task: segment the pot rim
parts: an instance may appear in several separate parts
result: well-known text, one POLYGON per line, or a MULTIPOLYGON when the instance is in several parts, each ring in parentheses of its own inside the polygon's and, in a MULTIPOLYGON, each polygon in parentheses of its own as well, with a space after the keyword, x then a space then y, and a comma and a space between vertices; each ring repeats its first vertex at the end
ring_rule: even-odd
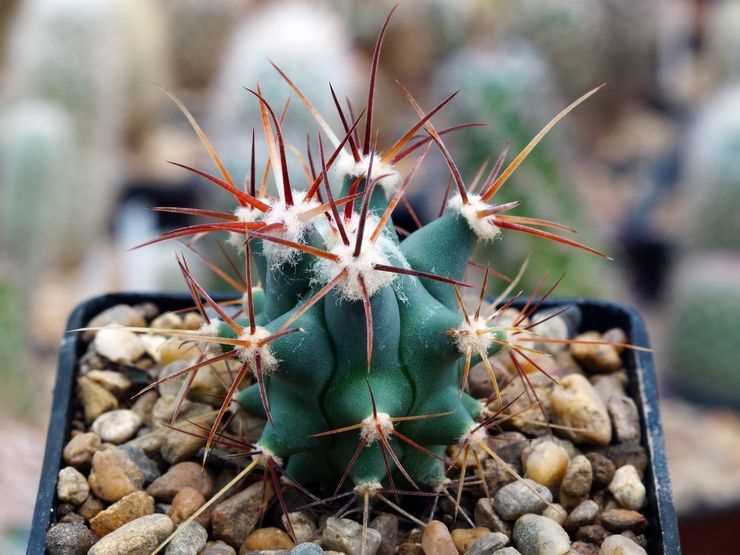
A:
MULTIPOLYGON (((156 304, 163 311, 181 308, 193 304, 187 293, 118 292, 96 296, 80 303, 70 314, 60 346, 57 369, 43 463, 27 551, 27 555, 43 555, 45 551, 46 534, 52 520, 56 490, 57 475, 62 465, 62 452, 68 437, 77 364, 83 349, 81 334, 74 334, 69 331, 84 327, 90 319, 104 310, 118 304, 134 305, 150 302, 156 304)), ((645 478, 648 491, 647 514, 650 523, 647 532, 649 553, 672 555, 681 555, 677 519, 673 501, 659 408, 657 384, 652 352, 632 351, 627 355, 625 367, 629 375, 629 394, 637 402, 643 441, 648 453, 648 467, 645 478)), ((602 331, 614 327, 620 327, 625 330, 631 343, 639 346, 650 347, 645 323, 636 309, 615 302, 577 297, 548 299, 540 307, 550 308, 571 304, 577 305, 583 311, 582 327, 602 331)), ((223 294, 213 296, 217 301, 234 297, 223 294)), ((527 299, 519 299, 513 306, 522 306, 527 299)))

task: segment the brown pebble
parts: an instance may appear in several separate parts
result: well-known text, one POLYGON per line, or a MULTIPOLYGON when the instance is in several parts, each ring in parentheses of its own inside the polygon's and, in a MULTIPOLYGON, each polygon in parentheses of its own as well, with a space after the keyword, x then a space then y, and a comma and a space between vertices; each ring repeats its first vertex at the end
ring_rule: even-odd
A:
POLYGON ((80 433, 71 438, 64 448, 63 455, 64 462, 69 465, 77 467, 84 467, 91 463, 93 455, 101 446, 101 440, 99 436, 91 431, 87 433, 80 433))
POLYGON ((79 514, 87 520, 91 519, 97 514, 105 508, 104 504, 98 499, 93 495, 89 495, 85 501, 78 509, 79 514))
MULTIPOLYGON (((171 518, 174 524, 178 525, 187 519, 201 507, 207 501, 202 493, 191 487, 185 487, 176 493, 172 501, 168 514, 171 518)), ((202 516, 209 517, 207 510, 202 516)), ((206 526, 198 517, 198 520, 202 525, 206 526)))
POLYGON ((84 408, 85 418, 88 423, 92 423, 97 417, 108 411, 118 408, 118 402, 115 396, 98 384, 86 377, 80 377, 77 381, 77 394, 84 408))
POLYGON ((154 513, 154 499, 149 495, 141 491, 136 491, 124 497, 106 509, 98 513, 95 517, 90 520, 90 527, 100 538, 112 532, 125 524, 143 516, 149 515, 154 513))
POLYGON ((97 497, 108 502, 114 502, 135 491, 142 489, 144 482, 144 473, 127 456, 123 450, 113 446, 108 446, 103 450, 97 451, 94 455, 92 461, 92 469, 88 480, 92 490, 97 497))
POLYGON ((571 544, 571 548, 567 555, 599 555, 599 547, 591 543, 584 542, 580 541, 576 541, 571 544))
POLYGON ((601 545, 602 541, 610 534, 603 526, 596 524, 593 525, 583 526, 576 531, 575 537, 577 540, 597 545, 601 545))
POLYGON ((164 474, 152 482, 147 488, 147 492, 159 501, 170 502, 173 500, 178 491, 186 487, 191 487, 198 491, 205 497, 209 497, 213 490, 213 481, 207 470, 203 468, 200 464, 193 462, 182 462, 173 466, 164 474))
POLYGON ((643 530, 647 523, 647 519, 640 513, 636 511, 624 509, 609 509, 600 514, 600 518, 601 522, 605 528, 613 532, 621 532, 627 530, 639 532, 643 530))
POLYGON ((482 537, 492 533, 488 528, 480 527, 469 529, 456 529, 451 532, 451 536, 459 554, 462 555, 467 551, 470 546, 482 537))
POLYGON ((592 452, 585 455, 591 464, 593 480, 593 487, 596 489, 601 489, 605 488, 610 484, 616 470, 614 463, 608 458, 608 457, 596 452, 592 452))
POLYGON ((278 528, 272 527, 267 527, 254 530, 249 535, 241 547, 239 553, 242 555, 253 551, 257 551, 287 549, 294 547, 294 543, 287 533, 278 528))
POLYGON ((59 520, 60 523, 79 524, 84 524, 85 522, 84 517, 77 513, 72 512, 67 514, 59 520))
POLYGON ((235 549, 222 541, 209 541, 203 551, 198 555, 237 555, 235 549))
POLYGON ((421 543, 412 543, 404 542, 399 545, 397 551, 397 555, 425 555, 421 543))
POLYGON ((446 525, 438 520, 432 520, 423 531, 421 543, 425 555, 458 555, 458 551, 446 525))
MULTIPOLYGON (((572 356, 584 367, 591 372, 602 373, 608 373, 618 371, 621 367, 621 358, 618 351, 613 345, 603 344, 596 344, 572 343, 570 349, 572 356)), ((603 337, 597 332, 592 331, 580 335, 575 338, 576 340, 595 341, 604 341, 603 337)))
POLYGON ((215 505, 211 512, 211 520, 212 538, 220 539, 235 547, 240 547, 259 521, 261 509, 264 503, 268 503, 274 494, 269 484, 266 488, 261 481, 251 485, 244 490, 215 505))

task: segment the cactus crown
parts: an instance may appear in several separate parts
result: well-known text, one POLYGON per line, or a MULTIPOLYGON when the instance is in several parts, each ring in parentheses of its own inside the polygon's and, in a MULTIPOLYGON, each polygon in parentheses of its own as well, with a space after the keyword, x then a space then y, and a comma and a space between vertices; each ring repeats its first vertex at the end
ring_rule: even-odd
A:
POLYGON ((216 176, 194 168, 187 168, 231 194, 237 206, 233 213, 193 209, 184 211, 210 221, 169 232, 150 242, 226 231, 244 253, 244 284, 234 283, 244 293, 238 307, 216 303, 193 277, 183 256, 178 259, 189 291, 208 324, 198 332, 156 330, 208 346, 197 363, 177 375, 226 359, 239 365, 216 421, 207 435, 207 450, 216 443, 236 444, 219 428, 234 400, 248 412, 268 420, 257 444, 245 446, 255 459, 273 479, 281 472, 293 483, 314 484, 339 492, 346 483, 365 498, 398 490, 397 485, 443 487, 445 483, 444 451, 457 443, 467 456, 469 451, 497 457, 486 445, 486 430, 498 416, 463 391, 471 365, 483 362, 497 388, 489 356, 503 348, 525 380, 522 364, 530 360, 528 344, 549 341, 535 333, 537 323, 529 320, 539 303, 530 303, 513 321, 507 317, 505 300, 516 287, 516 278, 487 310, 483 302, 490 271, 486 269, 477 307, 469 312, 462 298, 465 270, 476 244, 499 237, 504 229, 523 232, 599 254, 594 249, 543 228, 560 229, 554 222, 507 214, 517 203, 495 204, 493 198, 546 133, 573 108, 597 91, 589 92, 562 111, 505 167, 503 156, 476 192, 467 188, 454 161, 430 119, 454 97, 454 93, 426 112, 406 89, 402 92, 418 116, 416 123, 390 147, 381 150, 373 126, 375 82, 384 34, 391 11, 378 37, 372 61, 367 107, 361 114, 345 113, 339 101, 335 101, 344 130, 338 137, 308 99, 279 68, 275 67, 316 120, 331 149, 326 148, 321 133, 306 154, 305 189, 298 191, 295 176, 289 175, 281 119, 257 88, 250 91, 259 103, 268 159, 278 196, 267 195, 266 179, 256 175, 254 149, 244 189, 239 187, 188 110, 175 99, 203 142, 221 175, 216 176), (441 151, 453 178, 455 192, 442 215, 406 236, 390 218, 433 144, 441 151), (397 164, 412 153, 420 153, 411 170, 404 174, 397 164), (253 384, 238 391, 248 376, 253 384), (364 116, 364 132, 357 131, 364 116), (342 186, 335 197, 334 183, 342 186))

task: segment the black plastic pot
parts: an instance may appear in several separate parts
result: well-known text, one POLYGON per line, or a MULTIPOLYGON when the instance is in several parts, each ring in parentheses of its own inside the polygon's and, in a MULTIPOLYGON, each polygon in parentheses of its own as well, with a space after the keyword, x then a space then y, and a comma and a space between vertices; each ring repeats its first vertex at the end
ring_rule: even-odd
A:
MULTIPOLYGON (((650 462, 646 477, 648 500, 646 511, 649 520, 648 535, 648 552, 652 555, 663 554, 680 555, 680 548, 677 521, 673 503, 659 412, 654 365, 651 353, 630 351, 627 355, 626 368, 630 378, 630 394, 636 401, 640 412, 643 440, 647 449, 650 462)), ((60 468, 63 448, 68 438, 77 363, 84 350, 83 342, 79 334, 68 334, 64 336, 60 349, 58 367, 44 460, 27 555, 40 555, 44 554, 46 533, 53 519, 57 475, 60 468)), ((627 333, 631 343, 648 347, 648 336, 642 319, 635 310, 608 302, 578 299, 559 299, 544 303, 543 309, 576 303, 582 311, 582 329, 603 331, 613 327, 622 327, 627 333)), ((190 297, 183 294, 156 294, 119 293, 95 297, 79 305, 71 314, 67 324, 67 330, 81 328, 93 317, 102 311, 117 304, 155 303, 161 310, 173 310, 193 305, 190 297)))

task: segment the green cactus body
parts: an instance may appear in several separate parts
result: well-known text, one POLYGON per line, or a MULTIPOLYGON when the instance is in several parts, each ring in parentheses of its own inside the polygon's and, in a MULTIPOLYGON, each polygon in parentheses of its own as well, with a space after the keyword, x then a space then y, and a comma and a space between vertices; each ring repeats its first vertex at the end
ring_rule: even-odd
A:
POLYGON ((738 261, 715 256, 690 256, 677 273, 677 284, 672 295, 666 344, 667 360, 666 372, 669 381, 680 393, 703 401, 740 406, 740 365, 737 354, 737 339, 740 333, 740 289, 737 278, 738 261))
POLYGON ((72 216, 77 207, 68 191, 76 185, 79 152, 77 147, 73 122, 63 110, 48 102, 27 100, 4 108, 0 123, 0 164, 2 178, 0 232, 1 242, 15 263, 24 265, 24 281, 34 277, 43 262, 58 261, 67 255, 71 244, 79 243, 82 238, 75 234, 79 231, 72 216))
MULTIPOLYGON (((462 316, 456 308, 453 286, 411 275, 368 277, 368 287, 378 287, 370 297, 373 326, 372 366, 367 368, 365 311, 351 283, 332 291, 292 324, 304 330, 270 342, 270 355, 278 360, 276 370, 265 378, 271 420, 257 445, 288 463, 288 468, 306 479, 316 480, 316 472, 301 471, 304 466, 315 469, 315 461, 328 454, 332 471, 325 476, 328 484, 336 483, 357 448, 358 433, 312 439, 314 434, 359 423, 373 416, 372 390, 377 414, 392 417, 415 415, 440 415, 398 425, 398 430, 417 443, 437 451, 462 439, 473 426, 478 403, 461 394, 459 387, 462 356, 458 343, 448 332, 461 328, 462 316)), ((400 242, 388 227, 379 238, 376 256, 382 256, 390 264, 459 279, 479 239, 463 216, 451 209, 441 218, 400 242)), ((287 317, 324 284, 326 273, 304 253, 278 266, 261 251, 255 258, 266 257, 265 305, 257 318, 269 333, 277 332, 287 317)), ((373 439, 372 429, 362 430, 369 443, 353 466, 351 476, 356 485, 382 482, 387 472, 377 438, 373 439)), ((437 459, 417 453, 393 439, 394 451, 415 480, 428 485, 443 476, 437 459)), ((265 416, 256 383, 240 393, 237 400, 250 412, 265 416)), ((336 236, 320 241, 315 227, 306 237, 314 236, 313 244, 332 243, 336 236)), ((375 194, 379 211, 385 207, 385 193, 375 194)), ((487 341, 489 355, 499 350, 499 343, 487 341)), ((225 337, 235 336, 223 322, 219 328, 225 337)), ((360 216, 356 210, 350 222, 356 222, 360 216)))
POLYGON ((737 155, 740 148, 740 112, 737 108, 740 97, 740 88, 734 87, 723 91, 703 110, 690 133, 686 162, 686 180, 689 209, 686 236, 692 247, 696 249, 736 251, 740 245, 740 161, 737 155))

